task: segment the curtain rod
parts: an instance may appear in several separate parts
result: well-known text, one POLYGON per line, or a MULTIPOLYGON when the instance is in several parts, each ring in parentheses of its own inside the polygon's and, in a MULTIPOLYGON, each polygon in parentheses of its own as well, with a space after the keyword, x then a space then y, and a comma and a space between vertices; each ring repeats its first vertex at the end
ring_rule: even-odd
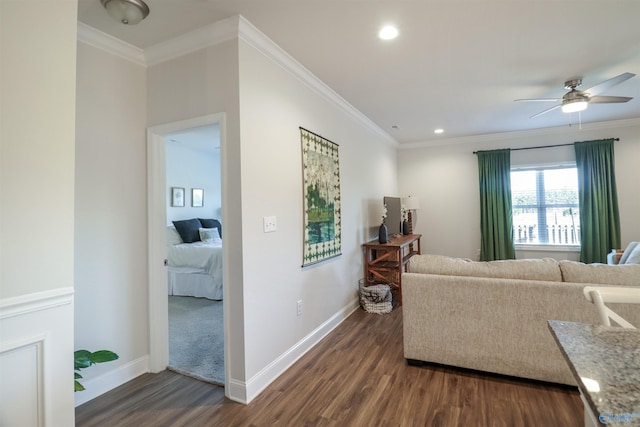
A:
MULTIPOLYGON (((557 147, 574 145, 576 143, 568 143, 564 144, 562 144, 550 145, 542 146, 526 147, 509 149, 512 151, 528 150, 533 149, 537 149, 550 148, 557 147)), ((474 151, 473 153, 474 155, 482 151, 488 151, 486 150, 480 150, 478 151, 474 151)), ((620 138, 609 138, 614 140, 619 142, 620 138)))

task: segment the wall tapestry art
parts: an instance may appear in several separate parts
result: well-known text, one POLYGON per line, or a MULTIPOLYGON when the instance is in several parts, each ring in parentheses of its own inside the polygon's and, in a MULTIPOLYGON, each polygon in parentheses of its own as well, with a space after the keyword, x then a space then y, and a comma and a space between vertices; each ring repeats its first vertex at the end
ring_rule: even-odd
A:
POLYGON ((304 214, 304 230, 303 267, 341 255, 341 205, 338 145, 318 135, 300 127, 301 137, 303 170, 304 214))

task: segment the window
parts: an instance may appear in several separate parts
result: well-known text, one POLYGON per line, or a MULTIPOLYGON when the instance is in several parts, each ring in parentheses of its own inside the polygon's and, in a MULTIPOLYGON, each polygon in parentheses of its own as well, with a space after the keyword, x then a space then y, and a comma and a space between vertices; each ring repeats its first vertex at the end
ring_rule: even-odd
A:
POLYGON ((576 246, 580 245, 580 232, 577 181, 577 168, 573 167, 556 167, 512 169, 511 174, 512 207, 515 244, 540 245, 553 245, 576 246))

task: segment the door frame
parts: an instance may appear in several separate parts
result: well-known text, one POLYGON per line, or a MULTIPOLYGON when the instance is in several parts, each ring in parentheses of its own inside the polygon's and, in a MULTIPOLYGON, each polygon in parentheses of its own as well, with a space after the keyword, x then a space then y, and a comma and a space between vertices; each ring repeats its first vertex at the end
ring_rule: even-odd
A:
MULTIPOLYGON (((220 131, 221 163, 226 146, 225 113, 215 113, 207 115, 150 127, 147 128, 147 175, 148 263, 149 325, 149 370, 154 373, 161 372, 167 368, 169 360, 168 311, 168 288, 166 268, 164 262, 167 256, 166 245, 166 229, 167 225, 166 206, 167 191, 166 186, 166 161, 165 136, 171 133, 214 124, 218 124, 220 131)), ((229 390, 229 351, 228 338, 230 327, 230 320, 227 308, 228 282, 228 269, 224 268, 226 264, 228 247, 223 241, 222 249, 223 259, 223 296, 225 396, 229 390)), ((226 188, 224 176, 225 166, 221 164, 221 180, 223 213, 226 196, 226 188)))

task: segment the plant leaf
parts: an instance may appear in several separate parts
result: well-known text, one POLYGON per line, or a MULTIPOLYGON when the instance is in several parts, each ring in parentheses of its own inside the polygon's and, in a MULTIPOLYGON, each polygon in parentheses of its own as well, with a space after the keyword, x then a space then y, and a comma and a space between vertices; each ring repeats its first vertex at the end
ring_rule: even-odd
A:
POLYGON ((93 362, 86 356, 77 356, 75 357, 74 358, 74 370, 79 370, 83 368, 87 368, 93 364, 93 362))
POLYGON ((79 379, 83 378, 78 372, 74 372, 74 379, 79 379))
POLYGON ((85 390, 84 386, 81 384, 76 380, 74 380, 74 392, 81 391, 85 390))
POLYGON ((78 350, 74 352, 74 370, 77 370, 91 366, 92 362, 89 358, 92 353, 87 350, 78 350))
POLYGON ((94 352, 89 356, 90 360, 94 363, 102 363, 112 361, 117 359, 120 357, 115 353, 108 350, 100 350, 95 352, 94 352))
POLYGON ((85 357, 89 357, 91 353, 87 350, 78 350, 74 352, 74 358, 85 357))

